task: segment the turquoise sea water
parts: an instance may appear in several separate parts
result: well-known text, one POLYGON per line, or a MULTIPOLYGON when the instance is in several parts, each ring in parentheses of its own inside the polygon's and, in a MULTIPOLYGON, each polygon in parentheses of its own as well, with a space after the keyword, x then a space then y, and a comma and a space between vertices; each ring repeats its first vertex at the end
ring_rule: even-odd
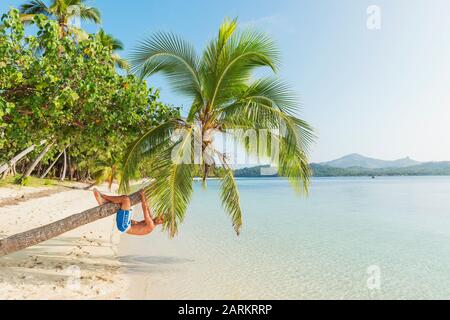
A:
POLYGON ((123 236, 120 248, 121 260, 127 265, 134 282, 132 297, 154 299, 407 299, 450 299, 450 177, 398 177, 370 179, 364 178, 327 178, 313 179, 309 197, 297 197, 284 179, 238 179, 245 222, 241 237, 236 238, 230 222, 220 205, 217 181, 210 181, 206 191, 197 185, 192 203, 178 237, 174 240, 159 232, 146 238, 123 236), (370 276, 367 269, 379 271, 375 287, 366 285, 370 276))

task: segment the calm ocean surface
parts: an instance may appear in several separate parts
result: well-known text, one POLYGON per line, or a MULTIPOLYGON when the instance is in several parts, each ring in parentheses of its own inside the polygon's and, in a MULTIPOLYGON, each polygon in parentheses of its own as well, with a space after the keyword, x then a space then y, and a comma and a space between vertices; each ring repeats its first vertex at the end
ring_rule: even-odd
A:
POLYGON ((245 222, 241 237, 237 238, 226 215, 221 208, 217 181, 210 181, 207 191, 197 184, 194 198, 178 237, 172 241, 160 232, 145 238, 123 236, 119 249, 121 259, 128 267, 133 286, 131 297, 153 299, 411 299, 450 299, 450 177, 396 177, 371 179, 364 178, 323 178, 313 179, 309 197, 297 197, 290 188, 288 182, 282 179, 238 179, 245 222))

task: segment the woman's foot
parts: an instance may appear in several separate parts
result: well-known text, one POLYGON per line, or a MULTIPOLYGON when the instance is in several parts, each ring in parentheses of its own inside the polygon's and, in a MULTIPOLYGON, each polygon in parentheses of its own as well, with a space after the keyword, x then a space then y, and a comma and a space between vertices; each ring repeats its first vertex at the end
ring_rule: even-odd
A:
POLYGON ((96 189, 94 189, 93 192, 96 199, 99 205, 102 206, 104 203, 104 201, 100 192, 96 189))

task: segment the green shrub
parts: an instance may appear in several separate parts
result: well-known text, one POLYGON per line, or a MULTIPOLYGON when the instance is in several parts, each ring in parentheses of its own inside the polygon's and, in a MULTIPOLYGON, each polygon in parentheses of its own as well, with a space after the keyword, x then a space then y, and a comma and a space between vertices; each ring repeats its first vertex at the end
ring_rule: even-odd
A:
POLYGON ((21 176, 16 176, 14 179, 14 183, 20 185, 24 187, 30 186, 31 182, 31 181, 30 177, 24 177, 24 178, 21 176))

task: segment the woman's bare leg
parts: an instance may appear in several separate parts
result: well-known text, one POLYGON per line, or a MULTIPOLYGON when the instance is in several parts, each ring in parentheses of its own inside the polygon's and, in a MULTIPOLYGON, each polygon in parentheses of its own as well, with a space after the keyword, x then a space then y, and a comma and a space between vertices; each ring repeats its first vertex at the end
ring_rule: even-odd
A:
POLYGON ((101 193, 96 189, 94 189, 93 192, 96 199, 100 207, 101 206, 104 204, 104 203, 101 193))
POLYGON ((129 197, 127 196, 110 196, 102 194, 97 191, 100 196, 102 200, 106 200, 102 203, 109 202, 120 205, 122 210, 130 210, 131 208, 131 202, 129 197))

